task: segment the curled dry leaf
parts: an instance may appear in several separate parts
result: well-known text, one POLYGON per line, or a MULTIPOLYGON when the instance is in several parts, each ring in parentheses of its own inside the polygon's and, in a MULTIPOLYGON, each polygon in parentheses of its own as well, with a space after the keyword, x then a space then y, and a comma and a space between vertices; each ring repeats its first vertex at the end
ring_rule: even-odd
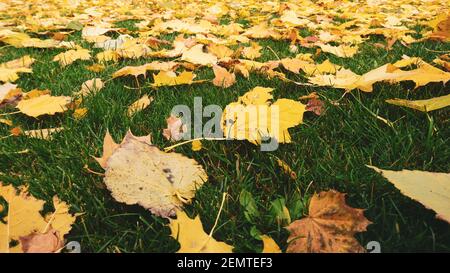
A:
POLYGON ((423 100, 415 100, 393 99, 389 99, 385 101, 390 104, 391 104, 410 108, 424 112, 428 112, 440 109, 446 107, 450 105, 450 94, 446 95, 423 100))
POLYGON ((128 108, 127 115, 130 117, 134 115, 136 113, 143 110, 144 109, 149 106, 152 101, 153 101, 153 97, 148 97, 148 95, 144 95, 143 97, 131 104, 128 108))
POLYGON ((368 167, 378 172, 402 192, 401 193, 419 202, 428 208, 436 212, 436 217, 450 223, 450 173, 444 173, 430 172, 415 170, 411 170, 393 171, 381 169, 373 166, 365 165, 368 167))
POLYGON ((53 198, 54 211, 44 216, 41 215, 45 202, 35 198, 28 193, 26 188, 21 188, 19 192, 11 185, 6 186, 0 183, 0 196, 5 200, 8 205, 7 215, 0 217, 0 248, 0 253, 11 252, 27 252, 41 250, 51 251, 59 249, 54 246, 60 244, 57 242, 62 242, 64 237, 71 229, 72 224, 75 222, 77 215, 70 214, 68 205, 64 202, 60 201, 57 197, 53 198), (13 241, 18 241, 17 245, 11 247, 13 241), (58 238, 47 238, 52 237, 52 233, 58 238))
POLYGON ((181 118, 171 115, 170 117, 166 119, 167 124, 167 128, 163 130, 163 136, 168 140, 173 141, 177 141, 182 139, 183 135, 187 130, 187 129, 186 125, 182 122, 181 118))
POLYGON ((345 194, 330 189, 330 191, 314 194, 309 205, 309 215, 302 219, 292 222, 287 228, 290 233, 288 240, 289 245, 286 252, 316 253, 323 252, 329 253, 344 252, 365 252, 365 250, 354 237, 355 233, 366 231, 366 228, 371 222, 364 217, 363 210, 350 207, 345 203, 345 194))
POLYGON ((169 226, 171 230, 171 236, 180 243, 180 249, 176 252, 181 253, 231 253, 233 248, 233 247, 223 242, 216 241, 213 237, 209 236, 204 230, 199 216, 198 215, 193 219, 189 218, 186 213, 178 210, 176 219, 170 219, 170 223, 169 226))
POLYGON ((62 240, 60 239, 59 232, 53 229, 45 233, 33 233, 30 235, 19 237, 20 242, 24 253, 55 253, 60 251, 64 245, 62 240))
POLYGON ((216 86, 227 88, 231 86, 236 82, 236 78, 234 73, 232 73, 228 72, 225 68, 215 65, 214 64, 213 69, 213 70, 215 77, 212 82, 216 86))
POLYGON ((115 200, 131 205, 137 204, 149 210, 155 215, 167 218, 174 215, 176 211, 182 208, 185 203, 189 203, 194 196, 196 191, 207 179, 207 175, 201 166, 194 160, 177 153, 166 153, 160 150, 155 146, 151 145, 147 137, 136 138, 129 131, 119 146, 112 141, 105 150, 112 155, 106 158, 105 153, 100 161, 105 163, 105 174, 104 181, 115 200))
POLYGON ((314 98, 313 98, 309 100, 306 106, 305 112, 306 111, 310 111, 314 113, 319 116, 323 113, 324 109, 324 103, 322 100, 314 98))

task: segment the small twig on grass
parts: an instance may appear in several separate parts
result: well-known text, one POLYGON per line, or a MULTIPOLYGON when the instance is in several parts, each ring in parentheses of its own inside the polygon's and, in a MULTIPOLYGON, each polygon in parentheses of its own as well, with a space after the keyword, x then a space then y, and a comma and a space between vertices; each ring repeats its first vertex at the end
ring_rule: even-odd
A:
POLYGON ((22 111, 17 111, 13 112, 5 113, 0 114, 0 116, 3 116, 17 114, 21 112, 22 111))
POLYGON ((278 60, 282 60, 280 58, 274 50, 269 46, 266 47, 275 55, 275 56, 278 60))
POLYGON ((199 140, 227 140, 227 138, 198 138, 194 139, 188 140, 177 144, 164 148, 164 151, 167 152, 175 148, 183 145, 186 144, 199 140))

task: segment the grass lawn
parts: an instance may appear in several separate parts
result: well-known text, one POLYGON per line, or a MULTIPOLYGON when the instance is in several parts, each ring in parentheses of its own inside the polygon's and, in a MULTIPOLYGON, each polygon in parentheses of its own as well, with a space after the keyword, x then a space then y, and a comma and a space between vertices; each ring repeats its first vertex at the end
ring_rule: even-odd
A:
MULTIPOLYGON (((1 138, 0 143, 0 181, 17 186, 28 185, 30 193, 36 197, 49 201, 55 195, 70 204, 72 212, 82 212, 67 239, 81 242, 82 252, 176 252, 179 246, 177 241, 171 238, 167 220, 153 215, 139 206, 130 206, 116 202, 105 187, 102 176, 89 173, 85 167, 98 172, 104 172, 91 156, 100 156, 106 129, 118 143, 129 129, 136 135, 152 134, 153 143, 161 148, 173 145, 161 135, 173 105, 184 104, 192 107, 195 96, 202 97, 203 105, 216 104, 223 107, 256 86, 274 87, 274 98, 296 99, 315 90, 326 104, 326 109, 320 117, 311 112, 305 113, 304 124, 290 129, 293 143, 283 144, 274 152, 261 152, 259 147, 245 141, 203 141, 203 150, 192 152, 190 144, 177 147, 175 151, 195 159, 204 167, 209 179, 197 192, 192 204, 186 206, 186 211, 191 217, 200 213, 205 230, 209 231, 214 224, 224 192, 229 194, 213 237, 234 246, 234 252, 260 252, 263 244, 253 236, 256 230, 273 238, 281 246, 285 247, 288 232, 276 221, 272 206, 273 201, 283 198, 293 220, 307 215, 307 206, 312 193, 333 188, 347 194, 347 203, 353 207, 366 209, 365 215, 372 222, 367 231, 356 236, 364 247, 369 241, 379 241, 383 252, 450 252, 450 231, 448 223, 435 219, 435 213, 400 193, 392 184, 364 165, 368 164, 391 170, 412 169, 450 173, 450 108, 425 113, 384 103, 389 98, 424 99, 448 94, 449 86, 434 83, 415 89, 412 81, 398 84, 376 83, 372 94, 354 90, 341 99, 344 91, 328 87, 301 86, 251 73, 249 80, 237 75, 237 83, 225 90, 208 82, 199 84, 154 88, 147 87, 153 77, 139 78, 142 90, 126 88, 137 87, 133 77, 123 77, 110 80, 112 73, 125 66, 143 64, 153 60, 147 58, 122 60, 117 63, 107 63, 104 71, 97 73, 85 69, 96 61, 77 61, 63 69, 51 59, 64 49, 51 50, 2 46, 0 50, 0 63, 15 59, 27 54, 36 59, 32 74, 22 74, 16 82, 23 90, 48 89, 55 95, 70 95, 78 90, 84 81, 97 77, 108 82, 101 91, 84 102, 89 111, 85 118, 76 121, 69 112, 37 119, 18 114, 7 117, 24 130, 64 126, 65 130, 57 134, 49 141, 29 138, 23 136, 1 138), (251 192, 260 213, 259 217, 249 219, 239 201, 239 195, 244 190, 251 192), (128 106, 145 94, 149 94, 155 99, 149 107, 130 118, 126 114, 128 106), (295 181, 282 172, 276 162, 277 158, 283 159, 297 174, 295 181), (391 127, 376 118, 372 112, 395 123, 391 127), (20 154, 14 153, 26 149, 27 153, 20 154)), ((384 64, 400 60, 402 55, 417 56, 430 63, 443 52, 450 50, 450 44, 433 41, 414 43, 406 47, 397 42, 389 52, 374 45, 385 40, 372 35, 369 40, 361 45, 359 53, 352 58, 341 58, 323 52, 314 60, 318 63, 327 59, 361 75, 384 64)), ((266 61, 297 55, 289 52, 289 42, 261 38, 262 56, 258 61, 266 61)), ((81 33, 77 32, 68 38, 91 50, 93 55, 102 51, 81 39, 81 33)), ((197 79, 210 79, 214 77, 210 68, 196 69, 197 79)), ((288 78, 301 82, 307 81, 303 76, 287 72, 288 78)), ((118 26, 132 29, 136 21, 123 21, 118 26)), ((0 137, 9 135, 9 126, 0 125, 0 137)), ((315 48, 299 47, 299 53, 315 53, 315 48)), ((0 109, 0 113, 14 112, 14 107, 0 109)), ((164 38, 173 41, 175 34, 164 38)))

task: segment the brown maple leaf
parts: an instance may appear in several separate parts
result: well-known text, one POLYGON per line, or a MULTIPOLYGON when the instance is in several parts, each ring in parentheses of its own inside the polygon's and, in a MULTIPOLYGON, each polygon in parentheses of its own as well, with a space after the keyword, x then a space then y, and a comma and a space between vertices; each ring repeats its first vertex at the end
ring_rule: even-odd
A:
POLYGON ((319 194, 314 194, 310 202, 309 209, 309 216, 305 218, 292 222, 287 228, 290 233, 288 240, 289 245, 286 252, 295 253, 354 253, 365 252, 365 250, 353 236, 358 232, 366 231, 366 228, 371 222, 364 217, 363 210, 350 207, 345 204, 345 194, 333 190, 320 192, 319 194))

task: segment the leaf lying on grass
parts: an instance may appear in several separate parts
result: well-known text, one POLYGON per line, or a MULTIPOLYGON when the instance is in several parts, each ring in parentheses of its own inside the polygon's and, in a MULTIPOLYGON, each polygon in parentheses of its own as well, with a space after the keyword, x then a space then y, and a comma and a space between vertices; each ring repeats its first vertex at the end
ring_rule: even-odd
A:
MULTIPOLYGON (((0 249, 0 253, 11 252, 59 252, 63 244, 64 237, 71 229, 72 224, 75 222, 77 215, 70 214, 68 205, 64 202, 60 201, 55 195, 53 202, 54 211, 48 214, 43 217, 40 213, 43 209, 45 202, 37 199, 30 195, 26 188, 21 188, 19 193, 11 184, 7 186, 0 183, 0 196, 6 201, 8 208, 4 217, 0 219, 0 249), (18 242, 16 246, 11 246, 12 241, 18 242)), ((0 212, 5 213, 4 208, 0 206, 0 212)))
POLYGON ((450 223, 450 173, 441 173, 412 170, 395 171, 385 170, 373 166, 365 165, 368 167, 378 172, 402 192, 401 193, 419 202, 428 208, 433 210, 437 213, 436 217, 450 223))
POLYGON ((166 153, 161 151, 150 143, 149 137, 135 137, 129 131, 119 146, 106 133, 104 150, 107 152, 98 161, 106 169, 104 181, 111 194, 117 201, 131 205, 136 204, 140 205, 149 210, 156 215, 163 217, 167 217, 175 215, 175 211, 182 208, 185 203, 189 203, 194 196, 196 191, 207 179, 207 175, 201 166, 194 160, 177 153, 166 153))
POLYGON ((450 94, 445 96, 435 97, 430 99, 420 100, 415 100, 393 99, 389 99, 385 101, 390 104, 391 104, 410 108, 424 112, 429 112, 440 109, 446 107, 450 105, 450 94))
POLYGON ((186 213, 178 210, 176 219, 170 219, 170 222, 169 226, 171 230, 171 236, 180 243, 180 249, 176 252, 181 253, 231 253, 233 248, 233 247, 223 242, 216 241, 212 236, 205 233, 199 216, 198 215, 193 219, 189 218, 186 213))
POLYGON ((306 252, 310 253, 329 252, 365 252, 365 250, 354 237, 355 233, 366 231, 366 228, 371 222, 364 217, 363 210, 350 207, 345 203, 345 194, 330 189, 330 191, 314 194, 309 205, 309 215, 305 218, 292 222, 287 228, 290 233, 288 240, 289 245, 286 252, 306 252))

